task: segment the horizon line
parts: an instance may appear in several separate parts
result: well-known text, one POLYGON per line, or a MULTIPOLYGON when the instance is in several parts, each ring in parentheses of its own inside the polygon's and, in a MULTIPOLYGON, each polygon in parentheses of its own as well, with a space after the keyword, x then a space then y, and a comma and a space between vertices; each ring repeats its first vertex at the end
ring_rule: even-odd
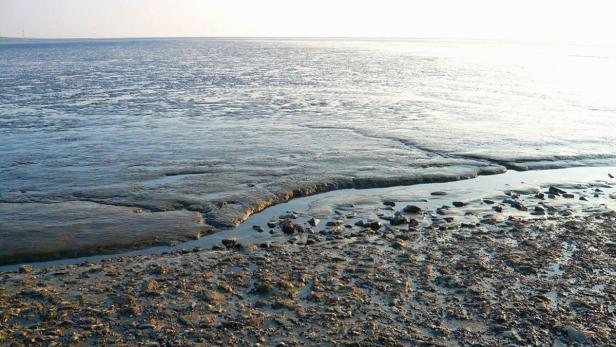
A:
POLYGON ((453 40, 476 41, 496 41, 518 43, 559 43, 596 45, 600 43, 614 45, 616 42, 586 41, 567 41, 560 39, 546 39, 491 37, 434 36, 355 36, 351 35, 329 36, 315 36, 301 35, 297 36, 257 35, 223 35, 211 36, 207 35, 201 36, 125 36, 93 37, 29 37, 1 36, 0 34, 0 39, 5 40, 111 40, 152 39, 330 39, 334 40, 338 39, 379 40, 453 40))

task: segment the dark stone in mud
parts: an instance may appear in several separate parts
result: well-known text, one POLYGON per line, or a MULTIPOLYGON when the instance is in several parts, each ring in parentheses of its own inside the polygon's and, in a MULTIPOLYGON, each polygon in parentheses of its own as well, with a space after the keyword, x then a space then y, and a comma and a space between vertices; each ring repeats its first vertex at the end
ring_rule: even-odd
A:
POLYGON ((545 194, 543 193, 539 193, 535 195, 535 197, 542 200, 545 199, 545 194))
POLYGON ((23 265, 19 267, 18 272, 23 274, 27 274, 32 272, 33 269, 32 266, 28 265, 23 265))
POLYGON ((584 201, 588 201, 588 199, 586 197, 582 196, 578 199, 584 201))
POLYGON ((257 225, 253 225, 253 227, 252 227, 255 231, 260 232, 260 233, 266 231, 263 228, 263 227, 257 225))
POLYGON ((378 222, 379 221, 375 221, 367 224, 364 223, 364 227, 365 226, 371 229, 376 231, 380 229, 382 227, 382 223, 378 222))
POLYGON ((485 199, 482 201, 486 204, 491 205, 495 204, 495 202, 491 200, 487 199, 485 199))
POLYGON ((559 195, 566 194, 567 192, 563 190, 553 186, 550 186, 548 190, 549 193, 555 195, 559 195))
POLYGON ((411 218, 408 223, 410 228, 417 227, 419 224, 420 223, 416 220, 411 218))
POLYGON ((608 175, 609 178, 614 178, 614 177, 610 172, 608 175))
POLYGON ((365 224, 363 220, 360 220, 354 223, 355 226, 363 227, 365 224))
POLYGON ((543 207, 539 206, 535 206, 534 208, 534 212, 537 214, 545 214, 545 209, 543 207))
POLYGON ((565 193, 561 195, 565 198, 571 199, 574 198, 574 195, 569 193, 565 193))
POLYGON ((437 208, 436 211, 437 214, 441 215, 445 215, 446 213, 446 209, 442 208, 437 208))
POLYGON ((320 223, 320 220, 315 218, 310 218, 312 219, 308 220, 308 224, 309 224, 314 227, 320 223))
POLYGON ((228 249, 239 249, 241 246, 241 244, 235 239, 224 239, 220 242, 228 249))
POLYGON ((447 193, 442 191, 434 191, 436 192, 432 192, 431 195, 434 196, 443 196, 447 195, 447 193))
POLYGON ((392 207, 396 205, 394 201, 389 200, 385 200, 384 202, 383 200, 383 205, 388 206, 392 206, 392 207))
POLYGON ((288 219, 287 219, 280 222, 280 227, 283 232, 287 234, 291 234, 297 229, 297 225, 290 220, 288 219))
POLYGON ((517 209, 521 211, 526 211, 529 209, 520 202, 516 200, 508 199, 504 199, 503 202, 508 204, 512 207, 517 209))
POLYGON ((274 228, 278 225, 274 222, 269 222, 268 221, 267 226, 271 228, 274 228))
POLYGON ((416 214, 421 212, 423 210, 419 207, 414 205, 406 205, 408 206, 404 207, 403 212, 412 214, 416 214))
POLYGON ((459 208, 460 207, 466 206, 465 205, 465 203, 460 201, 455 201, 451 203, 453 204, 452 205, 459 208))
POLYGON ((397 211, 391 219, 390 222, 391 225, 400 225, 407 224, 409 223, 409 219, 401 213, 397 211))
POLYGON ((497 212, 500 213, 504 212, 503 211, 503 208, 500 206, 493 206, 493 208, 492 209, 497 212))

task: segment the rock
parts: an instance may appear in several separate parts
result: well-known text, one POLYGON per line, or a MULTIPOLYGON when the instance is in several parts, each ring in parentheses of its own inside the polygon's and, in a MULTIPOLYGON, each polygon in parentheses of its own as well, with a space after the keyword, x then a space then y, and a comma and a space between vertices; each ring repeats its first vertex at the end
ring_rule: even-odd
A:
POLYGON ((416 214, 421 212, 423 210, 419 207, 414 205, 406 205, 408 206, 404 207, 403 212, 412 214, 416 214))
POLYGON ((267 226, 271 228, 274 228, 278 225, 274 222, 271 221, 267 223, 267 226))
POLYGON ((519 201, 511 199, 504 199, 503 202, 508 204, 512 207, 517 209, 521 211, 526 211, 529 209, 526 207, 519 201))
POLYGON ((615 177, 610 173, 608 173, 608 177, 613 179, 615 177))
POLYGON ((237 239, 224 239, 220 242, 228 249, 236 249, 240 248, 240 244, 237 239))
POLYGON ((561 195, 565 198, 569 198, 570 199, 574 198, 574 195, 569 193, 565 193, 561 195))
POLYGON ((588 200, 585 196, 581 196, 579 199, 579 200, 584 201, 588 201, 588 200))
POLYGON ((465 206, 465 203, 460 201, 454 201, 453 203, 452 201, 452 205, 459 208, 465 206))
POLYGON ((416 220, 411 218, 408 223, 410 228, 413 227, 415 227, 419 225, 419 222, 416 220))
POLYGON ((436 192, 432 192, 431 195, 434 196, 443 196, 447 195, 447 193, 442 191, 434 191, 436 192))
POLYGON ((567 192, 563 190, 553 186, 550 186, 548 190, 549 193, 555 195, 559 195, 566 194, 567 192))
POLYGON ((365 224, 363 220, 360 220, 354 223, 355 226, 363 227, 365 224))
POLYGON ((388 206, 392 206, 392 207, 396 205, 394 201, 389 200, 385 200, 384 202, 383 200, 383 205, 388 206))
POLYGON ((318 225, 320 222, 320 220, 313 217, 309 221, 308 219, 308 224, 309 224, 314 227, 318 225))
POLYGON ((23 265, 19 267, 18 272, 23 274, 27 274, 32 272, 33 269, 31 265, 23 265))
POLYGON ((290 220, 288 219, 286 219, 281 222, 280 223, 280 227, 283 232, 287 234, 291 234, 296 230, 297 226, 297 225, 290 220))
POLYGON ((397 239, 392 243, 392 247, 396 249, 401 249, 406 247, 406 243, 402 240, 401 239, 397 239))
POLYGON ((545 215, 546 213, 544 208, 540 206, 535 206, 533 214, 540 215, 545 215))
POLYGON ((492 200, 488 199, 484 199, 483 201, 485 204, 492 205, 496 203, 492 200))
POLYGON ((260 233, 265 231, 262 227, 257 225, 253 225, 253 227, 252 228, 258 232, 260 232, 260 233))
POLYGON ((407 224, 409 223, 409 219, 401 213, 398 210, 390 220, 390 224, 393 225, 400 225, 407 224))
POLYGON ((371 229, 375 231, 379 230, 382 226, 382 224, 380 222, 376 221, 366 224, 363 225, 366 226, 371 229))

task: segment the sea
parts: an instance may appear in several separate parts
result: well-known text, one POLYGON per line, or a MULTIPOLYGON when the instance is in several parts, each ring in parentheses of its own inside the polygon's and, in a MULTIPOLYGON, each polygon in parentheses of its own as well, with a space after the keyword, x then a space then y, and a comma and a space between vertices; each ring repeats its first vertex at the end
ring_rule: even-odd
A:
MULTIPOLYGON (((26 235, 31 246, 22 252, 33 252, 51 239, 59 240, 56 248, 105 232, 105 227, 123 217, 100 220, 107 209, 128 209, 135 215, 170 212, 194 223, 224 228, 234 226, 268 206, 294 197, 345 188, 373 188, 454 180, 514 170, 524 170, 611 165, 616 161, 616 45, 480 40, 411 39, 214 38, 169 38, 161 39, 35 40, 0 40, 0 255, 16 247, 5 240, 26 235), (86 233, 77 226, 88 225, 86 233)), ((124 222, 103 240, 108 243, 138 233, 135 225, 121 229, 124 222)), ((154 237, 141 233, 133 242, 148 242, 154 237)))

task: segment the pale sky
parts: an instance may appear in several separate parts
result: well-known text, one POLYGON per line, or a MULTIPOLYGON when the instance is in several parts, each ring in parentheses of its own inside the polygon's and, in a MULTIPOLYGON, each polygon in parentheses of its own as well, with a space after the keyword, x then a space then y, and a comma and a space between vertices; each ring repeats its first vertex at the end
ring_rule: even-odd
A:
POLYGON ((167 37, 190 36, 318 36, 490 38, 572 41, 577 42, 616 42, 616 2, 609 0, 513 0, 509 1, 491 0, 300 0, 0 0, 0 36, 22 36, 22 29, 27 37, 47 38, 104 37, 167 37))

